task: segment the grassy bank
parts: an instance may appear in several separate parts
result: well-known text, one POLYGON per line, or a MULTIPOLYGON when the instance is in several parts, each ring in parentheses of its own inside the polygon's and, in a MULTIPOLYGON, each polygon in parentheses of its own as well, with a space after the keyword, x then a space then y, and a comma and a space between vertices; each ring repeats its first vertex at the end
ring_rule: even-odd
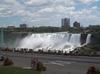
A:
POLYGON ((28 70, 23 69, 14 67, 0 67, 0 74, 40 74, 40 73, 36 71, 28 70))

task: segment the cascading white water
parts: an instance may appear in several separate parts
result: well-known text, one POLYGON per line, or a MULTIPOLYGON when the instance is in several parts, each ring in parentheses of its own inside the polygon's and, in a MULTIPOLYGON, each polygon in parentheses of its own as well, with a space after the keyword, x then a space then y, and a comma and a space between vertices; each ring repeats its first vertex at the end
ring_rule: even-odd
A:
POLYGON ((89 42, 90 44, 91 38, 91 34, 88 34, 86 40, 86 42, 80 46, 82 47, 88 44, 89 42))
POLYGON ((86 46, 89 42, 90 44, 91 34, 88 34, 87 37, 86 42, 86 46))
MULTIPOLYGON (((61 32, 57 33, 47 33, 37 34, 33 34, 29 36, 28 36, 21 40, 18 47, 16 48, 23 48, 34 49, 34 51, 38 51, 36 50, 42 49, 43 51, 52 50, 62 50, 64 53, 65 51, 68 52, 73 50, 77 47, 80 47, 81 45, 80 39, 81 35, 82 34, 73 34, 65 32, 61 32)), ((90 34, 88 38, 87 36, 87 42, 86 40, 87 44, 89 42, 90 34)))

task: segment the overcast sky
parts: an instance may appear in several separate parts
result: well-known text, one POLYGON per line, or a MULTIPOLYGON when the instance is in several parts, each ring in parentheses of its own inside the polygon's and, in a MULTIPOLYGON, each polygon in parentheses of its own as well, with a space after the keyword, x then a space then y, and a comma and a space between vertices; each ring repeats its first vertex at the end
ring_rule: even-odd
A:
POLYGON ((100 0, 0 0, 0 26, 5 26, 12 25, 19 26, 19 24, 24 23, 28 24, 30 26, 61 26, 61 18, 63 18, 67 17, 71 19, 71 25, 74 21, 78 21, 80 22, 82 26, 94 25, 100 24, 100 0))

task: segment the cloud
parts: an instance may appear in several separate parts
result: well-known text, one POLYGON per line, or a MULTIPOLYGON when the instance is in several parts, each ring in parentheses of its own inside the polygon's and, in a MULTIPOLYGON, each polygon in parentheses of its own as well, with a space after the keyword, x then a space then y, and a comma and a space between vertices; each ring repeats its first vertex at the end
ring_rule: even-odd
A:
POLYGON ((16 3, 16 0, 4 0, 5 3, 16 3))
POLYGON ((80 0, 80 2, 87 4, 87 3, 91 3, 99 1, 100 0, 80 0))
MULTIPOLYGON (((3 0, 2 1, 0 0, 0 18, 5 17, 9 17, 18 16, 20 17, 22 22, 28 22, 30 24, 42 22, 44 23, 46 22, 50 23, 51 20, 53 24, 54 23, 61 19, 61 18, 65 17, 69 17, 72 19, 70 20, 77 21, 75 20, 82 21, 83 21, 83 20, 88 22, 92 21, 91 22, 98 20, 98 19, 100 15, 99 11, 98 10, 98 6, 94 5, 86 8, 85 6, 85 8, 81 8, 82 3, 84 6, 84 2, 85 4, 97 2, 99 0, 3 0), (81 5, 80 6, 76 7, 76 5, 78 5, 77 1, 79 2, 80 1, 81 3, 81 5), (36 22, 37 21, 39 22, 36 22)), ((58 25, 60 23, 59 21, 58 25)))
POLYGON ((49 0, 27 0, 23 2, 27 5, 37 5, 35 6, 40 5, 41 5, 45 4, 49 2, 49 0))
POLYGON ((62 5, 57 5, 59 6, 54 6, 45 8, 40 10, 39 12, 42 13, 66 13, 68 10, 68 12, 76 9, 74 8, 76 7, 66 7, 62 5))
POLYGON ((1 8, 0 13, 0 17, 6 17, 19 16, 23 17, 30 16, 31 16, 32 13, 30 11, 26 10, 25 6, 18 2, 19 1, 13 0, 4 0, 3 3, 0 4, 0 10, 1 8))
POLYGON ((98 9, 98 7, 97 6, 93 6, 92 9, 98 9))
POLYGON ((1 7, 0 10, 1 11, 5 10, 5 8, 1 7))
POLYGON ((37 6, 37 7, 42 5, 43 6, 48 6, 51 5, 49 6, 54 5, 60 5, 71 6, 75 4, 75 1, 73 0, 23 0, 23 1, 26 5, 33 6, 37 6))

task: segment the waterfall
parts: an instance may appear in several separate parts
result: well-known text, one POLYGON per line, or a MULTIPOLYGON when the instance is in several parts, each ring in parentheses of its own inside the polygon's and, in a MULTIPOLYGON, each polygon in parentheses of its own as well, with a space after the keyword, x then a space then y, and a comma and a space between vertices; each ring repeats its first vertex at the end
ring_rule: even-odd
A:
POLYGON ((80 46, 81 44, 80 45, 80 40, 81 34, 72 34, 71 38, 69 42, 72 44, 78 46, 76 45, 80 46))
POLYGON ((86 42, 86 46, 89 42, 90 44, 91 34, 88 34, 87 37, 86 42))
MULTIPOLYGON (((72 51, 76 48, 81 46, 81 44, 80 40, 81 34, 75 34, 64 32, 61 32, 57 33, 49 33, 35 34, 30 35, 26 37, 20 41, 18 47, 16 48, 23 48, 34 49, 32 50, 36 51, 40 49, 42 49, 44 51, 53 50, 51 51, 56 50, 61 50, 65 52, 66 51, 67 52, 72 51)), ((86 43, 88 43, 91 35, 88 35, 87 38, 86 43)))

